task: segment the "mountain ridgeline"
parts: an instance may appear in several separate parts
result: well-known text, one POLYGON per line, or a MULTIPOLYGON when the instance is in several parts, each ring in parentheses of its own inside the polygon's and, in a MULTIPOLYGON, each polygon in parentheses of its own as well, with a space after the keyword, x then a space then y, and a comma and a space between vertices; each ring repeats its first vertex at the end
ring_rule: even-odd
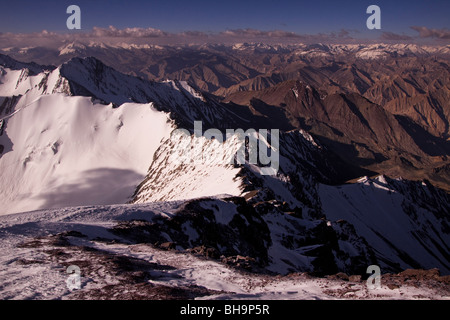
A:
MULTIPOLYGON (((9 48, 6 52, 14 58, 46 64, 51 63, 60 64, 74 57, 85 57, 94 56, 108 65, 113 65, 118 71, 152 81, 164 81, 168 79, 186 81, 204 95, 213 94, 219 98, 210 100, 236 103, 239 107, 228 106, 237 114, 258 116, 256 125, 267 128, 304 129, 312 134, 324 145, 328 146, 349 164, 379 173, 416 180, 427 179, 445 190, 450 190, 450 176, 448 159, 450 134, 449 127, 450 72, 449 63, 450 49, 449 45, 433 46, 424 46, 409 44, 332 45, 320 44, 272 45, 257 43, 246 43, 230 45, 211 44, 182 46, 115 46, 102 43, 83 43, 76 42, 63 44, 59 49, 39 48, 9 48), (302 87, 311 89, 303 92, 302 87)), ((236 119, 214 124, 213 127, 252 127, 255 117, 250 116, 250 123, 236 119)), ((213 111, 223 117, 222 107, 215 105, 213 111)))

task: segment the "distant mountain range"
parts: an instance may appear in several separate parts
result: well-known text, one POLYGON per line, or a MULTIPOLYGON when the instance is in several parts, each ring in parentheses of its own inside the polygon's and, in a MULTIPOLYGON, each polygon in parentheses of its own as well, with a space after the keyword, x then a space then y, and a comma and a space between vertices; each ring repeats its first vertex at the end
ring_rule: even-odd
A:
POLYGON ((248 109, 258 109, 259 119, 267 127, 267 119, 277 118, 275 126, 285 129, 305 128, 324 144, 330 146, 345 160, 351 164, 376 172, 413 179, 428 179, 438 186, 450 191, 450 175, 448 158, 450 133, 449 124, 450 75, 449 66, 450 46, 423 46, 408 44, 336 45, 317 44, 313 45, 270 45, 259 43, 246 43, 231 45, 156 46, 124 44, 111 46, 101 43, 70 42, 57 49, 39 48, 7 48, 2 50, 13 57, 45 64, 60 64, 72 58, 93 56, 121 72, 150 80, 163 81, 168 79, 186 81, 198 91, 216 95, 215 101, 233 102, 246 108, 232 108, 234 112, 256 113, 248 109), (311 96, 296 96, 296 86, 311 88, 311 96), (302 106, 310 104, 312 112, 302 106))

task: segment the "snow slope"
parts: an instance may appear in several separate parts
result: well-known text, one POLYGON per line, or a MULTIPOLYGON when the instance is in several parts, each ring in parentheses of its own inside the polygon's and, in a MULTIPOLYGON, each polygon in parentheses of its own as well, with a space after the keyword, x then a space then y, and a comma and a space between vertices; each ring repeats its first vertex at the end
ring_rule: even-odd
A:
MULTIPOLYGON (((315 143, 311 136, 302 130, 296 130, 280 134, 279 143, 282 147, 278 150, 279 156, 279 168, 274 170, 274 174, 266 175, 262 174, 260 165, 252 164, 247 154, 244 164, 238 164, 235 157, 233 164, 229 164, 236 152, 243 147, 243 141, 235 135, 227 139, 222 143, 210 138, 180 135, 172 135, 157 151, 145 179, 137 189, 133 199, 133 203, 142 203, 150 201, 157 201, 180 200, 222 194, 237 196, 243 195, 251 191, 257 191, 258 196, 253 201, 263 201, 274 199, 287 202, 292 208, 302 207, 306 215, 310 211, 313 216, 316 205, 315 175, 324 177, 324 171, 329 170, 328 174, 333 171, 332 166, 326 161, 326 154, 319 145, 315 143)), ((271 137, 267 140, 255 133, 255 140, 268 148, 271 147, 271 137)), ((269 165, 275 168, 274 162, 269 165)))
POLYGON ((2 200, 1 214, 20 212, 42 208, 52 208, 75 205, 124 203, 144 177, 153 155, 162 139, 167 138, 173 128, 167 114, 155 110, 152 104, 143 104, 127 103, 117 108, 107 105, 92 103, 91 99, 84 97, 73 97, 62 94, 43 95, 28 104, 28 95, 23 96, 16 106, 17 113, 6 121, 4 133, 0 138, 0 144, 7 146, 0 158, 0 180, 10 182, 0 184, 0 196, 2 200))
MULTIPOLYGON (((88 204, 122 203, 128 201, 135 188, 143 179, 157 149, 175 127, 174 119, 179 123, 192 124, 194 119, 201 118, 213 121, 226 120, 225 112, 211 102, 207 102, 199 93, 184 82, 170 81, 159 83, 146 81, 120 73, 93 58, 73 59, 57 68, 46 68, 31 64, 23 64, 3 55, 0 68, 0 119, 2 127, 0 139, 0 178, 11 183, 1 183, 0 193, 3 203, 0 214, 55 207, 88 204)), ((227 191, 225 187, 218 193, 227 191)), ((217 178, 211 177, 213 183, 217 178)))
POLYGON ((414 268, 438 268, 445 274, 450 273, 449 248, 450 239, 449 226, 449 205, 448 196, 444 192, 439 193, 430 185, 423 183, 393 180, 383 176, 372 179, 365 177, 354 184, 335 186, 320 185, 319 190, 323 211, 327 218, 333 222, 342 219, 352 224, 358 234, 363 236, 375 253, 383 270, 414 268), (441 198, 439 202, 435 200, 441 198))

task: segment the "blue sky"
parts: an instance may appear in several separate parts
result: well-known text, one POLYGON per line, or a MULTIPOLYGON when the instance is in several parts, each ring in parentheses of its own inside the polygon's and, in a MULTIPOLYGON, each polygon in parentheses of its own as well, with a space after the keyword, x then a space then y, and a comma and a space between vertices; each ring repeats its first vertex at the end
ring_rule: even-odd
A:
POLYGON ((197 0, 173 1, 154 1, 132 0, 128 1, 110 0, 35 1, 25 0, 15 0, 1 5, 2 11, 0 22, 0 32, 27 33, 45 30, 59 32, 67 32, 66 23, 68 16, 66 9, 71 3, 80 6, 82 13, 82 30, 91 30, 94 26, 106 28, 111 25, 120 29, 128 27, 154 28, 169 32, 195 31, 210 32, 250 28, 266 31, 273 30, 281 30, 304 34, 330 33, 342 30, 351 30, 356 37, 373 37, 383 31, 412 35, 418 34, 410 26, 423 26, 436 29, 450 29, 450 1, 446 0, 409 1, 401 0, 380 1, 376 0, 307 0, 286 1, 282 0, 236 1, 197 0), (382 31, 369 31, 365 25, 368 15, 364 12, 371 3, 381 7, 382 31))
MULTIPOLYGON (((115 26, 115 31, 127 28, 153 28, 172 34, 188 31, 197 31, 214 34, 214 41, 223 41, 216 34, 228 30, 237 31, 247 29, 265 31, 282 31, 291 32, 297 35, 314 35, 310 37, 297 38, 292 41, 328 42, 341 41, 359 42, 364 41, 417 41, 427 43, 450 43, 450 0, 444 0, 307 0, 286 1, 282 0, 235 1, 197 0, 173 1, 133 0, 128 1, 116 0, 57 0, 46 1, 12 0, 1 5, 0 34, 0 46, 17 45, 14 41, 33 42, 39 43, 42 37, 49 41, 57 40, 54 34, 40 35, 26 39, 8 36, 9 33, 28 34, 40 32, 44 30, 66 35, 64 39, 69 41, 68 36, 77 39, 76 31, 66 29, 66 21, 69 16, 65 11, 70 4, 77 4, 81 9, 81 32, 90 33, 94 27, 103 29, 99 36, 103 40, 110 26, 115 26), (369 16, 366 12, 367 6, 377 4, 381 9, 381 30, 367 30, 366 21, 369 16)), ((260 35, 235 33, 233 40, 252 41, 260 39, 260 35)), ((283 40, 277 33, 269 38, 275 41, 290 41, 288 36, 283 40)), ((158 40, 152 39, 157 43, 164 43, 166 36, 158 36, 158 40)), ((131 41, 137 34, 131 33, 124 36, 131 41)), ((181 41, 186 41, 185 35, 180 35, 181 41)), ((145 39, 141 37, 140 41, 153 41, 149 38, 145 39)), ((195 42, 193 37, 189 42, 195 42)))

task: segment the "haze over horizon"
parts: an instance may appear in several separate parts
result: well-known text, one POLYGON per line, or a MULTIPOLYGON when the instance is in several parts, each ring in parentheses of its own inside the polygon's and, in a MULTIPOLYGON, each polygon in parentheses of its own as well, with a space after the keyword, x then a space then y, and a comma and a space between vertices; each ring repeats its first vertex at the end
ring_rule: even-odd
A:
POLYGON ((76 2, 62 1, 47 1, 43 4, 27 0, 20 0, 9 4, 3 8, 4 17, 0 22, 0 43, 2 47, 38 43, 47 44, 53 41, 81 41, 114 38, 126 38, 129 43, 153 43, 157 44, 209 42, 234 42, 255 41, 289 43, 296 42, 343 42, 350 43, 382 41, 411 42, 446 45, 450 42, 450 31, 448 27, 448 17, 450 13, 450 2, 437 0, 431 1, 339 1, 321 0, 311 3, 304 1, 229 1, 225 3, 207 2, 202 0, 186 2, 178 1, 165 2, 149 1, 89 1, 81 0, 76 2), (77 4, 81 9, 81 30, 67 30, 66 21, 70 15, 65 12, 70 4, 77 4), (374 4, 381 8, 381 30, 369 30, 366 26, 367 19, 370 15, 366 13, 367 7, 374 4))

